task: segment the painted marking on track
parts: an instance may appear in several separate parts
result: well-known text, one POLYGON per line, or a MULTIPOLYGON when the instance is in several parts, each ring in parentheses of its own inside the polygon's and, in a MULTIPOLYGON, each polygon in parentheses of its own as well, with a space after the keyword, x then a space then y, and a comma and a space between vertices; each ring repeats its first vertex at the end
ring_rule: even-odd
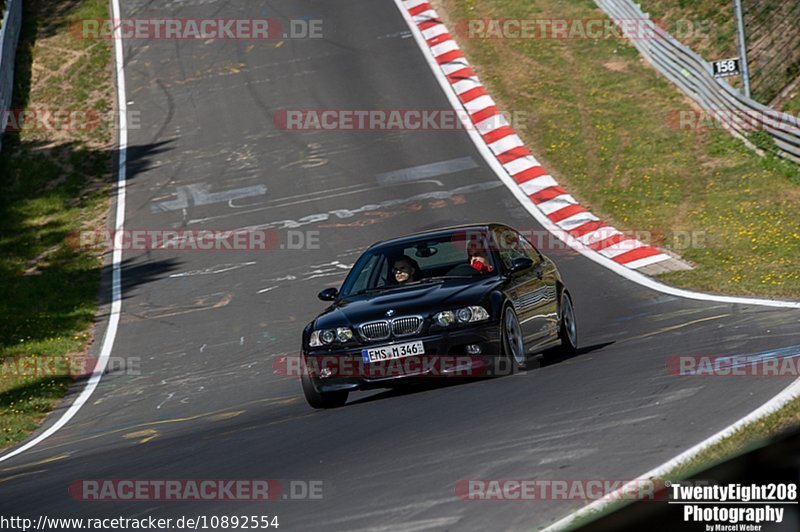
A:
POLYGON ((176 199, 154 203, 151 207, 151 212, 155 213, 186 209, 195 206, 201 206, 219 203, 228 203, 235 200, 264 195, 268 192, 266 185, 258 185, 217 192, 209 192, 210 185, 202 183, 182 186, 177 186, 176 199))
POLYGON ((295 220, 288 219, 284 220, 278 220, 260 224, 233 229, 232 231, 261 230, 269 228, 286 229, 293 229, 312 224, 316 224, 327 221, 333 217, 341 219, 351 218, 359 214, 367 213, 401 205, 428 200, 444 200, 472 193, 477 193, 502 187, 502 183, 495 181, 489 181, 480 183, 462 186, 451 190, 426 192, 403 198, 390 199, 377 203, 370 203, 354 209, 336 209, 328 212, 309 215, 295 220))
POLYGON ((467 156, 438 162, 401 169, 383 173, 376 176, 377 182, 383 186, 389 186, 423 180, 438 176, 451 174, 480 167, 471 157, 467 156))
MULTIPOLYGON (((228 411, 230 407, 185 417, 153 421, 141 423, 126 427, 112 430, 56 444, 49 447, 33 451, 34 452, 44 452, 62 447, 76 444, 134 430, 135 429, 155 426, 185 423, 205 419, 209 420, 213 415, 228 411)), ((282 406, 299 401, 300 397, 295 395, 261 399, 260 399, 232 406, 238 408, 255 405, 271 406, 276 405, 282 406)), ((21 465, 15 467, 29 467, 38 463, 37 462, 21 465)))
POLYGON ((168 277, 172 278, 177 278, 201 275, 212 275, 237 270, 249 266, 258 264, 254 261, 235 264, 230 263, 217 265, 212 267, 199 270, 195 270, 173 274, 168 277))
POLYGON ((275 289, 279 287, 279 286, 275 285, 277 286, 272 286, 262 289, 257 292, 257 294, 260 294, 268 292, 275 289))
POLYGON ((158 431, 154 429, 147 429, 133 432, 124 435, 124 439, 140 439, 137 443, 142 444, 152 441, 160 435, 158 431))
POLYGON ((696 324, 713 320, 715 320, 731 316, 730 312, 725 314, 722 314, 698 319, 676 325, 666 327, 652 332, 628 338, 621 339, 617 343, 639 339, 647 338, 653 336, 680 329, 696 324))
POLYGON ((245 410, 241 410, 239 411, 223 412, 209 417, 210 420, 215 421, 220 421, 230 419, 238 416, 245 412, 245 410))
POLYGON ((56 456, 46 458, 42 460, 17 466, 6 468, 0 469, 0 471, 4 472, 17 470, 22 468, 40 465, 47 464, 60 460, 68 458, 73 453, 63 453, 56 456))

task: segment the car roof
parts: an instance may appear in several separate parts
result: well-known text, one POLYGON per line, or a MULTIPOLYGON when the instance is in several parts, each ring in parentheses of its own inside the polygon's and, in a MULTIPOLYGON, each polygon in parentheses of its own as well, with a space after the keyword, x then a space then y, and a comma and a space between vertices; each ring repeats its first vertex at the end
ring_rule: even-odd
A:
POLYGON ((511 229, 508 225, 491 222, 489 223, 482 223, 464 224, 417 232, 391 239, 377 242, 368 249, 386 246, 399 245, 419 240, 423 238, 436 238, 445 237, 455 232, 459 231, 476 230, 476 231, 494 229, 496 226, 511 229))

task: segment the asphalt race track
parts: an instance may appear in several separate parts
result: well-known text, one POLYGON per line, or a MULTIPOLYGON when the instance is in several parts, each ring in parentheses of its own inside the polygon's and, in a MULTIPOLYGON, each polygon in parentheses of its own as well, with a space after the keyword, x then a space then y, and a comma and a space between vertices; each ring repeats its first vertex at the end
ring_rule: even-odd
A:
POLYGON ((141 128, 130 130, 127 229, 229 229, 256 226, 275 229, 279 243, 288 243, 289 231, 319 232, 319 249, 217 252, 155 250, 126 252, 123 265, 123 313, 112 357, 139 361, 140 372, 111 371, 70 424, 36 447, 0 465, 0 514, 33 517, 170 517, 206 515, 279 515, 281 530, 443 529, 460 530, 530 529, 545 526, 583 505, 583 501, 467 502, 456 497, 455 484, 463 479, 630 479, 658 465, 754 410, 789 384, 792 378, 684 378, 670 375, 665 368, 669 356, 753 353, 799 344, 800 311, 686 300, 643 288, 568 250, 547 251, 560 268, 576 302, 581 350, 579 356, 546 364, 533 358, 529 371, 510 377, 414 390, 352 394, 346 408, 316 412, 306 405, 297 378, 275 375, 272 366, 280 355, 298 352, 302 327, 325 306, 315 296, 322 288, 339 285, 360 251, 375 241, 414 231, 474 221, 500 221, 528 231, 541 229, 487 166, 464 131, 280 131, 272 117, 280 109, 448 109, 448 103, 393 2, 376 0, 292 1, 123 1, 125 17, 323 19, 323 39, 184 41, 126 41, 125 48, 128 110, 140 113, 141 128), (85 502, 70 497, 67 487, 80 479, 241 479, 322 480, 323 499, 258 502, 85 502), (414 180, 414 167, 439 163, 440 174, 414 180))

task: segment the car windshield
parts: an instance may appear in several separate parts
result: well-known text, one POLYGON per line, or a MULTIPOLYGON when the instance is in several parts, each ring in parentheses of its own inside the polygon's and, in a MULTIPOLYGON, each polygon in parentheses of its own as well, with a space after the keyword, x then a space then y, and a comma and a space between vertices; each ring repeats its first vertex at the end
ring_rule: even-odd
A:
POLYGON ((493 273, 495 266, 492 254, 488 253, 484 233, 460 232, 434 238, 423 238, 394 245, 388 244, 371 249, 361 256, 345 280, 340 293, 341 297, 449 279, 478 277, 493 273))

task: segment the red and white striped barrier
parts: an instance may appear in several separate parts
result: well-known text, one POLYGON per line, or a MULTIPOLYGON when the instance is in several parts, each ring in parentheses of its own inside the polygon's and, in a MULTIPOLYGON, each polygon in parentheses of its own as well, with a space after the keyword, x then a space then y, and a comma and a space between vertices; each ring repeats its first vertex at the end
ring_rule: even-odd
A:
POLYGON ((662 250, 645 244, 602 221, 581 205, 559 185, 525 146, 522 140, 502 116, 496 104, 486 90, 462 53, 458 45, 431 5, 426 0, 402 0, 403 5, 420 31, 437 63, 489 149, 520 188, 542 212, 558 227, 587 247, 608 258, 631 269, 637 269, 674 259, 662 250))

